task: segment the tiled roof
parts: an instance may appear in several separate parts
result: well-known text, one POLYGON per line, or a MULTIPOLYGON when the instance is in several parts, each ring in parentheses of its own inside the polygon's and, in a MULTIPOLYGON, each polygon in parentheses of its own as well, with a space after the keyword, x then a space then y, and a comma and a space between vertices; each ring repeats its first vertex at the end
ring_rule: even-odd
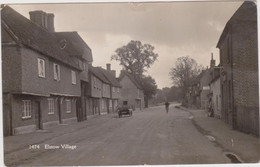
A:
POLYGON ((63 40, 65 39, 67 43, 66 47, 64 48, 70 55, 77 56, 84 59, 89 62, 91 62, 93 61, 91 49, 89 47, 85 42, 80 36, 77 32, 73 31, 75 32, 55 32, 55 34, 58 38, 59 40, 63 40))
POLYGON ((61 41, 57 38, 55 34, 50 32, 46 29, 37 25, 30 20, 26 18, 8 6, 6 6, 2 9, 1 14, 1 18, 2 27, 6 29, 6 31, 7 31, 12 34, 17 38, 17 42, 34 50, 52 58, 79 70, 79 62, 74 59, 63 49, 61 47, 61 41))
POLYGON ((140 84, 136 81, 132 74, 131 74, 128 72, 124 70, 122 70, 120 76, 119 75, 119 80, 120 80, 125 76, 127 76, 134 84, 135 86, 136 84, 136 87, 142 90, 143 90, 143 89, 140 84))
POLYGON ((99 67, 95 67, 91 66, 89 67, 89 71, 103 82, 109 84, 110 84, 109 80, 105 77, 99 67))
POLYGON ((101 69, 101 71, 106 78, 110 83, 111 85, 117 87, 121 87, 120 82, 119 84, 118 80, 111 74, 112 73, 102 68, 99 68, 100 71, 101 69))

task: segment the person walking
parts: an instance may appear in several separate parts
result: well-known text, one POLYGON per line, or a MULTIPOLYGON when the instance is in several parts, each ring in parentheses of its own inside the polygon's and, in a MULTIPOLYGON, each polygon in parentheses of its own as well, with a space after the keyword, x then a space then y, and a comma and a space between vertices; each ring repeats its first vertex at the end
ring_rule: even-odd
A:
POLYGON ((165 106, 166 112, 167 114, 169 110, 169 104, 170 106, 169 102, 165 102, 165 106))

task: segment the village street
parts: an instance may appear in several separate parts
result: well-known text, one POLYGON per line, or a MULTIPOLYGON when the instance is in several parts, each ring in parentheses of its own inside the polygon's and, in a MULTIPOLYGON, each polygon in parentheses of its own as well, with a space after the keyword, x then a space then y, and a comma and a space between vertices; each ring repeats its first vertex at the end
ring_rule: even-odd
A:
MULTIPOLYGON (((15 136, 10 136, 5 138, 5 164, 9 166, 12 165, 41 165, 46 166, 77 165, 129 165, 160 164, 169 164, 226 163, 232 162, 223 154, 224 148, 217 143, 203 132, 203 129, 199 128, 193 120, 193 115, 185 110, 177 108, 172 104, 167 115, 163 106, 154 107, 140 111, 135 111, 132 117, 127 116, 120 118, 115 114, 111 114, 105 115, 72 125, 59 125, 58 127, 45 131, 35 132, 30 134, 15 136), (29 149, 29 144, 39 144, 39 148, 29 149), (61 149, 61 144, 70 144, 72 147, 65 149, 61 149), (57 146, 60 148, 53 149, 47 148, 47 145, 57 146)), ((248 142, 255 143, 247 139, 245 140, 248 142)), ((253 149, 248 146, 244 144, 249 149, 253 149)))

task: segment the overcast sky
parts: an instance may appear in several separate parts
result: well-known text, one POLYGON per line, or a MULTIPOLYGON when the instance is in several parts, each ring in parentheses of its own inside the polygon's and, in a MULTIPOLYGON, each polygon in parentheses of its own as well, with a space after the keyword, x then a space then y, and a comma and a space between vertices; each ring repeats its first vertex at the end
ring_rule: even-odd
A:
POLYGON ((149 43, 155 47, 155 52, 159 55, 158 60, 152 65, 147 74, 152 76, 156 81, 159 88, 168 87, 172 86, 169 76, 169 71, 175 64, 175 60, 179 57, 187 55, 193 58, 204 67, 209 66, 211 52, 213 52, 218 65, 219 62, 219 53, 216 45, 226 23, 243 2, 181 2, 147 3, 101 3, 63 4, 17 5, 9 5, 14 9, 29 19, 29 11, 38 10, 42 10, 49 13, 54 13, 55 16, 54 21, 56 32, 65 31, 77 31, 89 46, 92 50, 93 56, 93 66, 99 66, 106 67, 106 63, 112 63, 112 69, 116 70, 118 75, 121 69, 118 62, 110 60, 116 49, 126 44, 131 40, 139 40, 143 43, 149 43))

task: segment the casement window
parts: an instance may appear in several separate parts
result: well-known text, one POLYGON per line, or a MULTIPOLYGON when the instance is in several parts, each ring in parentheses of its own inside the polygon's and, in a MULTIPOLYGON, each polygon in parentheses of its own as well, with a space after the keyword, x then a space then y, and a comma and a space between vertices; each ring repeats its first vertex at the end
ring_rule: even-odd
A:
POLYGON ((112 87, 112 92, 115 92, 115 87, 112 87))
POLYGON ((41 77, 45 78, 45 60, 38 58, 38 76, 41 77))
POLYGON ((24 100, 22 101, 23 103, 22 117, 23 119, 30 118, 31 118, 31 111, 32 109, 31 100, 24 100))
POLYGON ((50 98, 49 100, 48 98, 48 114, 54 114, 54 108, 55 104, 54 106, 55 102, 54 104, 54 99, 50 98))
POLYGON ((71 101, 72 100, 68 99, 66 101, 66 113, 71 113, 71 107, 72 109, 71 105, 71 101))
POLYGON ((60 79, 60 66, 57 64, 53 64, 54 76, 54 80, 59 81, 60 79))
POLYGON ((72 84, 76 84, 76 72, 75 71, 71 71, 72 77, 72 84))

